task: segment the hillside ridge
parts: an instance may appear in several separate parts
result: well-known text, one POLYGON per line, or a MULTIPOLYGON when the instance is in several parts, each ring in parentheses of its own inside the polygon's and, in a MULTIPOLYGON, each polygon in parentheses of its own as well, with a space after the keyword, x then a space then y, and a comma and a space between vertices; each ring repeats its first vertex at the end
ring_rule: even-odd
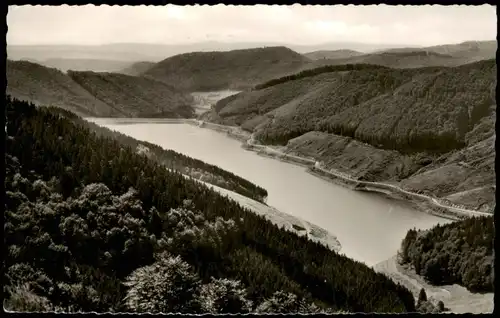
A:
POLYGON ((15 61, 7 60, 7 94, 19 99, 28 101, 40 105, 51 105, 61 107, 82 116, 103 117, 192 117, 194 112, 192 105, 193 101, 191 96, 163 83, 148 78, 132 76, 117 73, 84 71, 69 71, 65 74, 59 70, 28 61, 15 61))
POLYGON ((330 167, 368 181, 386 181, 401 182, 404 189, 434 193, 439 197, 476 209, 491 209, 494 199, 494 193, 488 185, 494 184, 494 145, 496 66, 496 60, 485 60, 455 67, 432 67, 413 69, 362 69, 345 72, 327 72, 291 80, 275 80, 277 85, 265 86, 258 90, 243 92, 219 101, 202 119, 226 125, 237 125, 254 134, 256 139, 264 144, 283 146, 288 152, 317 160, 330 167), (473 202, 469 191, 474 189, 477 200, 473 202))
POLYGON ((225 52, 195 52, 180 54, 166 59, 158 63, 142 74, 170 84, 176 87, 193 91, 203 91, 227 89, 240 90, 250 88, 257 84, 266 80, 295 72, 311 60, 288 48, 280 46, 237 50, 225 52))

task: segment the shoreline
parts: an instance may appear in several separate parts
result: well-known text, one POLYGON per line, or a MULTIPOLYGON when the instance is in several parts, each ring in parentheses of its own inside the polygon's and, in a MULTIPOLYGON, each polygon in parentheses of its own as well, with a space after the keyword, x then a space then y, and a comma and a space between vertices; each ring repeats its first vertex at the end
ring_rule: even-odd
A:
POLYGON ((196 182, 201 183, 222 195, 236 202, 245 208, 252 211, 254 213, 263 216, 271 222, 276 225, 294 233, 299 236, 304 236, 311 241, 319 243, 338 254, 341 250, 342 247, 340 242, 335 235, 320 227, 303 219, 281 211, 273 207, 234 192, 206 182, 184 175, 184 177, 195 181, 196 182))
MULTIPOLYGON (((441 199, 435 198, 425 195, 405 190, 396 185, 380 182, 361 181, 352 178, 344 173, 325 169, 315 160, 285 153, 269 146, 256 144, 253 139, 253 134, 244 130, 238 126, 230 126, 217 124, 204 121, 193 118, 119 118, 123 124, 144 123, 189 124, 201 128, 207 128, 224 134, 229 138, 240 141, 243 149, 255 152, 259 155, 306 168, 307 172, 326 181, 357 191, 363 191, 375 193, 391 199, 402 201, 410 204, 417 210, 431 215, 450 220, 460 220, 474 215, 485 216, 494 216, 491 213, 454 207, 447 204, 441 199)), ((106 120, 102 118, 86 118, 92 121, 106 120)))
MULTIPOLYGON (((336 236, 324 229, 299 217, 283 212, 271 206, 267 205, 266 201, 261 202, 256 200, 189 175, 183 174, 184 178, 200 183, 213 190, 225 197, 236 202, 243 207, 258 215, 263 216, 272 223, 299 236, 307 237, 307 239, 320 244, 337 253, 341 251, 342 246, 336 236)), ((168 119, 124 118, 117 121, 113 121, 114 124, 156 123, 159 124, 188 124, 197 126, 201 126, 199 121, 192 119, 168 119)), ((93 122, 97 124, 106 124, 107 118, 84 118, 85 120, 93 122)), ((248 136, 232 135, 228 133, 228 137, 244 142, 248 139, 248 136)), ((220 132, 228 131, 216 126, 211 128, 220 132)), ((172 169, 165 168, 170 171, 172 169)))
POLYGON ((406 202, 414 206, 417 210, 442 218, 450 220, 460 220, 470 216, 479 215, 493 216, 493 214, 486 212, 457 208, 442 203, 439 199, 405 190, 396 185, 379 182, 361 181, 352 179, 348 176, 338 172, 329 171, 321 168, 318 162, 314 160, 284 153, 265 145, 258 145, 253 142, 252 134, 243 130, 238 126, 231 126, 221 125, 194 119, 183 122, 190 124, 195 125, 201 128, 207 128, 221 133, 225 133, 228 137, 243 142, 242 147, 246 150, 252 151, 262 156, 301 166, 306 168, 308 173, 327 181, 346 187, 356 191, 365 191, 379 194, 392 199, 406 202))
POLYGON ((492 313, 494 306, 494 293, 472 293, 462 286, 457 284, 437 286, 429 284, 424 278, 416 274, 414 269, 399 264, 397 260, 397 255, 394 256, 371 267, 376 271, 383 274, 392 279, 394 282, 399 283, 406 287, 414 296, 417 300, 421 287, 425 290, 429 300, 435 303, 442 301, 449 310, 442 313, 449 313, 456 314, 471 313, 475 314, 492 313))

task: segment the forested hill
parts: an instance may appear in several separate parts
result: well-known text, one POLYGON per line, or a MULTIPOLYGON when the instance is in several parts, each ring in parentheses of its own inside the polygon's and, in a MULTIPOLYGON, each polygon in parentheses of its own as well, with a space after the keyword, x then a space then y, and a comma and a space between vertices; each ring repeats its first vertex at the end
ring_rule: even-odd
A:
POLYGON ((226 89, 240 90, 250 88, 259 83, 296 72, 302 69, 310 60, 300 54, 285 47, 266 47, 252 49, 236 50, 225 52, 196 52, 177 55, 166 59, 158 63, 142 74, 146 77, 151 77, 165 82, 178 88, 194 91, 210 91, 226 89))
POLYGON ((491 190, 494 180, 494 147, 496 67, 496 60, 486 60, 452 68, 392 69, 381 68, 321 73, 317 75, 292 79, 263 89, 244 92, 219 101, 215 106, 216 114, 212 114, 212 120, 226 124, 235 124, 255 133, 255 137, 263 143, 288 145, 287 150, 323 161, 327 166, 366 180, 377 181, 389 180, 396 181, 407 180, 402 183, 408 189, 427 192, 450 200, 456 203, 489 210, 495 195, 491 190), (473 193, 477 201, 470 200, 473 193))
POLYGON ((19 99, 30 101, 38 105, 52 105, 62 107, 81 115, 99 116, 108 117, 120 114, 110 106, 97 99, 87 91, 75 82, 67 75, 56 69, 47 67, 34 63, 26 61, 16 61, 6 60, 6 72, 7 82, 6 93, 19 99))
POLYGON ((416 273, 424 277, 434 285, 444 285, 459 284, 474 292, 494 292, 494 228, 493 217, 475 217, 466 220, 443 225, 438 225, 427 231, 418 231, 414 229, 409 231, 402 243, 399 259, 401 264, 409 264, 415 269, 416 273))
POLYGON ((70 71, 66 74, 60 71, 37 64, 25 61, 13 61, 7 60, 7 94, 19 99, 29 101, 39 105, 51 105, 61 107, 83 116, 104 117, 151 117, 155 116, 168 117, 191 117, 193 113, 191 96, 160 82, 145 78, 112 73, 76 72, 70 71))
MULTIPOLYGON (((99 136, 112 138, 129 147, 136 150, 136 153, 140 154, 164 166, 168 169, 179 171, 183 174, 240 194, 260 202, 264 202, 268 195, 266 190, 232 173, 215 166, 168 149, 164 149, 157 145, 144 141, 140 141, 121 133, 98 125, 83 119, 68 111, 58 108, 52 111, 57 112, 69 119, 74 123, 88 128, 99 136)), ((173 136, 165 136, 165 138, 176 138, 173 136)))
POLYGON ((144 157, 131 148, 109 137, 98 136, 87 128, 77 124, 57 109, 32 105, 6 99, 6 192, 4 241, 6 245, 4 288, 6 309, 22 311, 45 310, 113 312, 189 312, 236 313, 248 311, 261 312, 316 312, 326 307, 328 311, 379 312, 405 312, 415 310, 414 298, 409 291, 365 265, 349 259, 305 238, 279 228, 263 218, 244 209, 235 202, 144 157))
POLYGON ((303 76, 264 89, 241 93, 218 102, 215 108, 224 121, 248 126, 249 121, 256 122, 259 114, 269 114, 262 117, 256 130, 260 140, 269 143, 283 143, 290 139, 310 131, 322 131, 352 137, 375 146, 409 152, 434 150, 440 152, 445 152, 455 148, 462 148, 465 144, 465 136, 482 118, 490 114, 491 105, 495 104, 496 66, 495 60, 488 60, 453 68, 393 69, 382 68, 378 69, 368 68, 321 73, 311 77, 303 71, 303 76))
POLYGON ((281 77, 286 77, 302 71, 306 71, 325 66, 339 66, 356 64, 367 65, 375 65, 396 68, 412 68, 438 66, 454 66, 468 63, 471 59, 466 56, 457 56, 429 51, 393 51, 367 54, 346 50, 327 52, 312 52, 312 58, 307 54, 301 55, 285 47, 268 47, 252 49, 238 50, 226 52, 198 52, 182 54, 171 57, 153 65, 143 64, 138 64, 129 71, 134 75, 141 75, 163 81, 178 88, 190 91, 210 91, 226 89, 243 90, 249 89, 256 85, 281 77), (141 74, 136 71, 142 68, 146 69, 141 74))
POLYGON ((176 118, 174 117, 188 118, 193 116, 193 108, 191 107, 193 100, 191 96, 161 82, 142 77, 138 77, 115 73, 76 72, 72 71, 68 71, 68 75, 77 83, 91 93, 95 97, 130 117, 163 117, 176 118))
MULTIPOLYGON (((386 69, 386 67, 378 65, 368 64, 344 64, 340 65, 329 65, 321 67, 310 69, 305 70, 294 74, 285 76, 278 78, 256 85, 255 89, 259 90, 290 81, 301 79, 308 77, 312 77, 323 73, 334 72, 343 72, 357 70, 371 70, 386 69)), ((217 108, 220 109, 221 105, 222 104, 218 104, 217 108)))

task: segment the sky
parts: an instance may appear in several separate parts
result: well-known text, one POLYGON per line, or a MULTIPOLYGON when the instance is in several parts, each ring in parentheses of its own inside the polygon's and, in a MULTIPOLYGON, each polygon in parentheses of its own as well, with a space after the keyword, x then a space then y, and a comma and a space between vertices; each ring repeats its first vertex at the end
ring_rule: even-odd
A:
POLYGON ((64 6, 9 6, 7 18, 8 29, 7 40, 8 45, 51 44, 68 44, 91 45, 114 43, 137 43, 180 44, 209 41, 232 42, 270 42, 309 45, 331 42, 350 42, 396 44, 423 46, 458 43, 471 40, 494 40, 496 36, 496 8, 490 5, 472 6, 388 6, 384 5, 362 6, 306 6, 300 5, 286 6, 268 5, 244 6, 208 5, 184 6, 167 5, 163 6, 64 6))

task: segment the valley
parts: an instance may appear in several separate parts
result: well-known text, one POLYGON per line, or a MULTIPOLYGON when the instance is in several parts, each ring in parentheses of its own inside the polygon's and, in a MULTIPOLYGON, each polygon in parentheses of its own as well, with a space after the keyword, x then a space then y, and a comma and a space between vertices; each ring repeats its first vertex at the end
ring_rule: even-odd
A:
MULTIPOLYGON (((371 266, 392 256, 397 250, 406 231, 412 227, 428 228, 438 223, 450 221, 420 211, 402 201, 388 199, 373 193, 363 193, 319 178, 307 172, 307 167, 262 156, 242 148, 242 142, 219 132, 198 127, 193 123, 164 123, 160 122, 152 123, 147 120, 131 122, 124 124, 111 119, 99 119, 94 121, 109 129, 116 130, 138 140, 149 142, 216 166, 220 167, 265 188, 267 192, 266 204, 271 211, 265 212, 271 217, 277 214, 272 210, 277 210, 282 215, 289 215, 288 219, 299 219, 322 228, 335 237, 341 246, 340 253, 371 266), (358 219, 371 220, 359 224, 358 219), (171 138, 174 134, 183 138, 171 138), (214 152, 214 148, 220 151, 214 152)), ((248 205, 248 201, 239 196, 238 203, 248 205)))
POLYGON ((281 45, 212 51, 208 49, 183 51, 173 46, 142 46, 140 50, 129 44, 74 49, 75 57, 48 56, 60 51, 40 48, 32 57, 26 48, 11 48, 12 55, 31 60, 7 60, 6 130, 8 282, 10 307, 66 311, 158 312, 181 309, 183 313, 264 312, 280 311, 309 312, 443 312, 439 300, 453 313, 484 313, 493 311, 492 220, 495 208, 496 41, 484 41, 414 48, 386 47, 364 52, 354 47, 300 51, 281 45), (175 288, 181 307, 163 300, 148 301, 135 290, 143 288, 175 288), (211 288, 236 304, 216 305, 208 295, 211 288), (175 277, 166 287, 156 277, 175 277), (429 298, 422 301, 422 288, 429 298))
POLYGON ((496 65, 494 59, 448 69, 360 70, 345 73, 333 71, 287 81, 265 88, 240 93, 217 102, 211 112, 201 116, 203 120, 225 125, 238 126, 254 135, 256 140, 262 144, 280 146, 285 153, 308 158, 322 163, 327 170, 333 169, 353 176, 359 181, 395 183, 407 191, 434 195, 438 198, 472 210, 491 211, 494 198, 494 124, 496 115, 494 95, 496 65), (448 83, 449 92, 439 83, 448 83), (452 94, 457 90, 464 90, 462 94, 452 94), (470 83, 468 75, 477 79, 470 83), (431 103, 440 100, 436 107, 431 103), (472 192, 475 200, 471 200, 472 192))
MULTIPOLYGON (((233 157, 232 151, 224 151, 225 156, 230 156, 235 161, 231 164, 226 160, 216 159, 216 156, 202 149, 202 144, 213 144, 213 142, 203 142, 199 144, 176 143, 166 142, 166 138, 152 138, 152 136, 166 135, 164 134, 153 133, 145 135, 144 132, 150 130, 148 120, 143 120, 140 122, 130 122, 128 126, 119 125, 118 129, 140 139, 147 138, 152 142, 156 142, 190 155, 215 164, 221 165, 242 176, 254 180, 259 184, 265 185, 266 189, 271 190, 268 204, 281 210, 295 215, 318 224, 322 224, 324 228, 328 229, 330 233, 334 233, 340 239, 339 248, 343 241, 347 243, 341 248, 340 253, 344 253, 348 256, 361 261, 367 262, 373 266, 375 270, 388 276, 407 287, 417 297, 420 288, 425 288, 432 302, 443 301, 450 310, 455 313, 462 313, 466 312, 483 313, 492 311, 492 293, 483 294, 471 293, 464 288, 458 285, 450 286, 433 286, 424 282, 416 276, 396 263, 395 257, 390 256, 398 249, 397 244, 391 249, 384 252, 380 250, 381 238, 381 233, 373 235, 379 239, 374 242, 376 245, 370 246, 368 242, 374 240, 369 237, 360 245, 355 247, 352 245, 353 241, 359 239, 360 235, 356 238, 351 235, 347 236, 339 227, 330 227, 325 219, 311 219, 315 209, 314 205, 308 204, 311 207, 306 215, 296 214, 291 207, 298 205, 298 201, 292 200, 289 205, 284 206, 283 203, 279 203, 274 196, 273 192, 275 188, 267 182, 257 180, 262 180, 254 170, 247 171, 251 167, 248 163, 244 165, 244 169, 236 168, 235 163, 240 163, 245 162, 241 159, 237 159, 233 157), (363 254, 361 246, 365 247, 372 251, 377 251, 379 261, 374 261, 373 255, 368 258, 363 254), (388 260, 383 261, 387 256, 388 260)), ((396 198, 410 200, 414 197, 419 197, 429 201, 433 205, 442 207, 445 210, 437 211, 430 206, 423 204, 422 201, 416 200, 413 209, 421 210, 444 217, 445 219, 440 218, 439 223, 447 223, 446 218, 454 220, 477 215, 490 215, 489 213, 458 208, 459 207, 451 207, 431 197, 414 193, 410 193, 395 186, 381 183, 385 188, 394 189, 389 193, 388 197, 394 197, 393 193, 396 188, 400 191, 409 195, 405 197, 396 196, 396 198)), ((293 224, 298 224, 293 219, 278 211, 274 208, 268 207, 263 210, 251 203, 252 210, 258 213, 266 213, 267 217, 287 227, 294 228, 293 224), (288 218, 292 223, 282 222, 288 218), (281 219, 279 215, 285 216, 285 219, 281 219)), ((369 223, 372 230, 376 223, 382 221, 384 225, 380 225, 385 232, 388 226, 386 217, 394 218, 398 214, 404 213, 399 204, 389 203, 395 199, 385 199, 389 204, 390 208, 387 215, 378 220, 372 219, 369 223)), ((231 131, 226 137, 234 138, 239 142, 244 139, 244 132, 239 134, 235 130, 235 128, 207 124, 205 127, 213 128, 217 133, 231 131)), ((278 150, 263 146, 259 146, 265 148, 258 150, 259 154, 276 159, 288 161, 289 160, 282 158, 288 155, 279 152, 278 150)), ((189 131, 193 129, 198 130, 199 121, 191 120, 184 124, 180 123, 169 123, 164 121, 162 124, 168 125, 167 130, 171 129, 177 131, 181 129, 180 125, 188 124, 192 127, 189 131)), ((344 174, 335 174, 330 171, 326 171, 320 167, 315 168, 321 170, 327 174, 332 174, 337 178, 344 180, 340 183, 345 185, 345 180, 357 181, 344 174)), ((244 206, 248 206, 248 199, 240 196, 235 196, 226 191, 222 192, 226 194, 244 206)), ((193 141, 199 139, 201 135, 193 131, 184 135, 190 136, 193 141)), ((425 228, 424 224, 416 225, 415 221, 408 223, 421 229, 425 228)), ((307 159, 302 158, 298 158, 291 163, 297 164, 301 160, 307 162, 307 159)), ((302 182, 298 176, 292 176, 293 182, 302 182)), ((286 179, 283 175, 279 177, 274 177, 272 175, 267 178, 286 179)), ((400 228, 402 224, 390 226, 393 229, 400 228)), ((375 187, 378 183, 362 182, 364 184, 370 184, 375 187)), ((299 222, 299 228, 307 228, 304 224, 299 222)), ((365 228, 361 230, 364 233, 373 232, 365 228)), ((373 204, 371 204, 371 213, 375 212, 373 204)), ((351 227, 349 233, 357 232, 351 227)), ((310 186, 318 191, 319 186, 310 186)), ((259 164, 259 168, 263 169, 265 165, 259 164)), ((382 246, 389 246, 387 240, 382 246)), ((304 190, 299 190, 304 198, 304 190)), ((337 222, 339 221, 337 214, 334 214, 337 222)), ((290 191, 291 182, 286 188, 290 191)), ((252 145, 251 138, 246 140, 252 145)), ((328 180, 331 181, 332 176, 328 175, 328 180)), ((376 192, 380 190, 376 188, 371 190, 376 192)), ((342 227, 346 227, 347 223, 342 223, 342 227)), ((155 127, 162 129, 157 123, 155 127)), ((432 223, 425 226, 431 226, 436 223, 432 223)), ((108 125, 112 123, 112 121, 108 121, 108 125)), ((314 167, 314 163, 308 167, 314 167)), ((275 168, 267 171, 275 171, 275 168)), ((344 201, 344 208, 347 202, 344 201)), ((218 149, 222 149, 219 144, 218 149)), ((365 215, 363 219, 369 217, 365 215)), ((358 210, 355 208, 349 210, 358 210)), ((412 213, 419 213, 415 211, 412 213)))
POLYGON ((286 151, 286 147, 272 147, 255 143, 254 136, 237 127, 220 125, 208 123, 198 120, 194 120, 185 122, 188 123, 226 133, 228 137, 243 141, 243 148, 257 152, 260 155, 273 158, 307 167, 309 172, 321 178, 325 178, 331 181, 336 181, 354 190, 361 191, 378 192, 397 199, 404 200, 413 201, 425 211, 446 218, 450 218, 456 220, 472 216, 487 216, 492 213, 479 210, 469 209, 462 205, 460 206, 447 200, 439 199, 435 197, 415 192, 408 191, 400 187, 397 183, 377 182, 363 181, 350 175, 335 169, 325 169, 322 162, 314 160, 314 157, 307 157, 294 155, 286 151))
MULTIPOLYGON (((192 274, 193 283, 205 286, 219 272, 236 276, 248 289, 248 301, 260 303, 282 289, 297 301, 296 306, 308 305, 306 312, 351 310, 374 311, 413 311, 414 299, 405 288, 393 283, 383 275, 377 275, 368 266, 336 253, 322 244, 314 243, 310 239, 278 227, 264 217, 244 208, 239 204, 155 161, 147 159, 141 152, 108 135, 96 134, 71 113, 52 107, 36 107, 24 102, 7 99, 7 186, 6 237, 10 248, 6 261, 9 297, 6 307, 11 308, 28 297, 23 304, 28 310, 57 311, 130 311, 136 305, 119 301, 130 293, 126 288, 115 289, 108 286, 123 286, 122 281, 133 284, 133 277, 152 264, 166 270, 171 270, 170 253, 182 256, 184 270, 175 286, 182 290, 192 274), (341 288, 363 284, 363 288, 338 292, 334 302, 328 296, 334 283, 341 288), (361 295, 353 297, 352 292, 374 289, 366 304, 361 295), (318 282, 310 297, 303 292, 312 279, 318 282), (25 238, 26 230, 41 231, 39 236, 25 238), (386 288, 392 296, 377 294, 376 289, 386 288), (31 255, 53 255, 50 259, 33 257, 31 255), (126 264, 116 272, 116 263, 126 264), (154 261, 162 249, 161 260, 154 261), (74 290, 76 294, 66 294, 66 290, 74 290), (300 250, 294 246, 308 246, 300 250), (90 298, 98 293, 102 297, 90 298), (95 229, 87 234, 88 227, 95 229), (291 248, 294 252, 282 253, 291 248), (24 218, 23 224, 16 221, 24 218)), ((325 237, 318 228, 310 226, 312 237, 325 237)), ((309 226, 303 223, 291 227, 298 231, 308 230, 309 226)), ((182 311, 195 312, 200 309, 183 306, 182 311)), ((176 125, 151 125, 163 128, 176 125)), ((234 148, 244 153, 238 143, 234 148)), ((321 181, 311 176, 309 182, 321 181)), ((238 310, 255 310, 249 306, 238 310)), ((189 294, 187 301, 196 295, 189 294)))

